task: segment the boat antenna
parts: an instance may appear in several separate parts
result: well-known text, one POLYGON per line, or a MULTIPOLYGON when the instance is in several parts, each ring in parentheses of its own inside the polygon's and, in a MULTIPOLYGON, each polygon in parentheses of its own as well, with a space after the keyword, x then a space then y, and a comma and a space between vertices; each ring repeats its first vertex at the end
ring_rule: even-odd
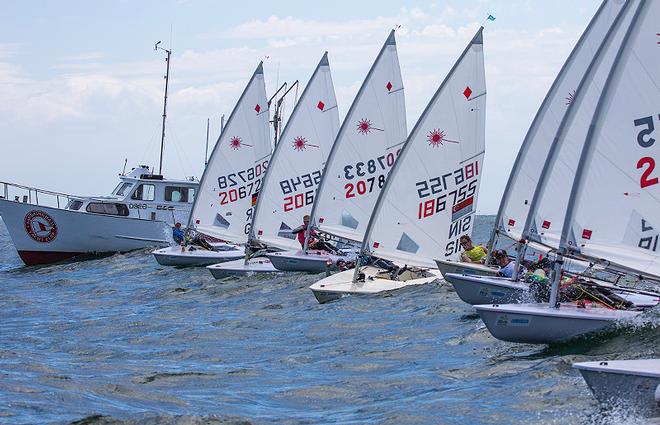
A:
MULTIPOLYGON (((275 134, 274 141, 274 146, 276 146, 278 141, 278 133, 280 117, 279 116, 279 107, 282 99, 284 95, 276 102, 275 112, 274 110, 273 118, 270 122, 273 126, 275 134)), ((269 109, 273 100, 282 90, 286 90, 285 94, 288 93, 287 87, 287 83, 285 81, 278 89, 270 98, 267 103, 269 109)))
POLYGON ((125 158, 125 160, 122 173, 121 175, 124 176, 125 174, 126 167, 127 163, 127 158, 125 158))
POLYGON ((211 119, 207 118, 206 135, 205 154, 205 162, 204 160, 205 168, 208 162, 208 152, 209 132, 210 120, 211 119))
POLYGON ((275 110, 273 118, 273 124, 275 132, 275 145, 277 145, 279 138, 281 134, 281 128, 280 124, 282 120, 282 116, 281 111, 283 102, 286 96, 295 88, 297 89, 299 82, 297 79, 281 96, 276 103, 275 110))
POLYGON ((160 47, 161 40, 154 44, 154 51, 161 50, 167 53, 166 61, 167 63, 165 79, 164 103, 162 119, 161 148, 160 148, 159 175, 162 175, 163 150, 164 146, 165 132, 166 110, 167 104, 167 98, 169 78, 171 50, 160 47))

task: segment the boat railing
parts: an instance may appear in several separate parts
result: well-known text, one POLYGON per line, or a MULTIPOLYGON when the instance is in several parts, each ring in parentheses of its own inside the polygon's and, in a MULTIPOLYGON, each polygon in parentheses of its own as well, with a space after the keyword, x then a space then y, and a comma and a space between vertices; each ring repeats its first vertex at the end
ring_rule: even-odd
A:
POLYGON ((0 199, 12 200, 16 202, 26 203, 43 206, 48 206, 62 208, 66 206, 71 199, 77 199, 82 197, 55 191, 46 190, 13 183, 0 181, 0 187, 2 187, 2 191, 0 194, 0 199))

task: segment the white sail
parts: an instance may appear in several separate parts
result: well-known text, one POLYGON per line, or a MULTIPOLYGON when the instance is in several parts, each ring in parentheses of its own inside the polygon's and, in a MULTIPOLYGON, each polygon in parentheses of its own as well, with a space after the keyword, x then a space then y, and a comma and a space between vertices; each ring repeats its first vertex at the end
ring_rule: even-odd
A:
POLYGON ((615 0, 605 0, 585 30, 557 76, 530 126, 516 159, 500 204, 496 226, 514 239, 519 240, 522 234, 535 188, 540 180, 544 165, 560 123, 572 100, 578 85, 604 37, 625 1, 615 0))
POLYGON ((547 173, 537 186, 538 196, 531 204, 528 234, 530 240, 536 241, 555 249, 559 248, 560 239, 571 188, 578 170, 581 165, 579 160, 593 114, 608 76, 633 15, 630 6, 622 10, 621 23, 615 27, 605 46, 585 75, 584 81, 580 85, 569 111, 556 136, 556 144, 546 161, 547 173))
POLYGON ((406 142, 381 194, 375 209, 363 243, 363 251, 369 250, 376 256, 411 265, 435 267, 434 258, 450 258, 460 250, 459 237, 472 231, 476 209, 480 178, 482 173, 485 144, 486 87, 484 65, 482 28, 480 28, 435 94, 422 114, 406 142))
POLYGON ((387 176, 395 161, 407 133, 403 87, 394 34, 392 30, 371 68, 343 122, 326 164, 313 209, 313 219, 321 231, 355 241, 362 241, 373 208, 387 176))
POLYGON ((191 215, 191 223, 202 233, 237 243, 246 242, 249 234, 254 206, 271 156, 272 146, 269 135, 269 112, 266 95, 262 64, 260 63, 231 114, 213 150, 202 177, 191 215))
POLYGON ((292 113, 271 159, 268 172, 264 180, 253 222, 253 238, 271 246, 282 248, 300 248, 300 244, 291 230, 301 225, 304 215, 310 214, 317 187, 321 179, 323 166, 329 154, 339 128, 339 118, 336 97, 326 52, 323 56, 292 113))
POLYGON ((660 277, 660 174, 655 161, 660 158, 660 39, 657 20, 660 15, 660 1, 642 1, 634 21, 630 27, 627 40, 620 52, 593 118, 593 131, 588 137, 582 159, 583 172, 574 189, 572 209, 567 213, 568 224, 565 235, 567 247, 595 259, 604 259, 649 275, 660 277))

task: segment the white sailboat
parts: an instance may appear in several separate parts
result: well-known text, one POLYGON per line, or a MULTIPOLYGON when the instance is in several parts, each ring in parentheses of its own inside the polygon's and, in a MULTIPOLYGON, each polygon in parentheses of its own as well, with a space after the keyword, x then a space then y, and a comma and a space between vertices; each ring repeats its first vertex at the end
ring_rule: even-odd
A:
MULTIPOLYGON (((504 237, 517 241, 529 242, 530 235, 525 226, 536 187, 541 180, 545 179, 549 171, 549 166, 546 160, 556 143, 555 135, 566 112, 575 94, 575 90, 583 77, 597 50, 622 6, 621 2, 605 0, 597 11, 559 72, 532 121, 515 161, 502 196, 495 223, 488 245, 491 249, 487 258, 487 265, 490 261, 492 250, 498 238, 504 237)), ((438 266, 448 282, 452 283, 458 294, 464 301, 474 304, 517 299, 518 289, 526 290, 527 284, 500 279, 495 280, 472 278, 476 275, 495 275, 496 269, 483 265, 451 262, 439 258, 438 266), (515 299, 511 297, 511 287, 516 289, 515 299), (458 275, 446 275, 451 272, 458 275)), ((563 169, 567 175, 558 175, 561 183, 571 185, 567 180, 575 171, 563 169)), ((534 249, 541 252, 548 251, 548 247, 531 242, 534 249)), ((555 220, 547 221, 553 228, 559 225, 555 220)), ((523 251, 519 249, 519 257, 524 256, 523 251)), ((559 186, 568 192, 567 186, 559 186)), ((555 210, 561 211, 560 207, 555 210)))
POLYGON ((459 238, 463 235, 470 235, 473 227, 485 149, 485 126, 486 92, 482 27, 478 30, 428 104, 404 145, 379 197, 366 230, 359 259, 374 257, 391 261, 398 267, 390 270, 373 264, 358 265, 355 270, 348 270, 322 279, 309 287, 319 302, 325 302, 349 294, 373 294, 431 282, 441 277, 433 259, 439 251, 445 257, 451 257, 460 250, 459 238))
POLYGON ((193 206, 189 223, 197 232, 231 243, 217 251, 198 249, 192 245, 185 247, 175 246, 153 251, 154 256, 161 265, 195 265, 210 264, 242 258, 244 254, 244 247, 237 245, 247 243, 254 209, 263 178, 267 170, 273 146, 269 136, 269 107, 266 95, 262 63, 259 63, 223 129, 212 152, 200 182, 199 192, 193 206))
MULTIPOLYGON (((362 240, 370 216, 380 191, 405 139, 407 131, 405 114, 404 91, 397 53, 394 30, 388 37, 364 81, 342 124, 327 161, 312 209, 311 222, 320 232, 356 244, 362 240)), ((355 257, 355 252, 344 255, 336 255, 323 251, 312 250, 305 246, 302 250, 289 250, 268 255, 275 267, 285 271, 297 271, 320 272, 327 270, 327 262, 334 263, 341 258, 349 259, 355 257)))
POLYGON ((601 403, 619 406, 623 405, 641 414, 656 414, 660 412, 660 359, 641 359, 637 360, 618 360, 596 361, 574 363, 573 367, 578 369, 595 397, 601 403))
MULTIPOLYGON (((335 92, 326 51, 320 60, 291 115, 276 146, 263 182, 253 219, 250 235, 250 240, 259 244, 284 250, 294 250, 300 247, 299 239, 292 231, 302 223, 304 216, 310 213, 323 168, 339 129, 339 116, 335 92)), ((257 256, 208 266, 209 271, 217 278, 232 275, 278 272, 266 256, 257 256)))
MULTIPOLYGON (((654 21, 660 12, 660 2, 629 0, 621 9, 576 91, 575 97, 557 133, 560 152, 567 143, 577 143, 579 154, 566 206, 560 233, 550 233, 545 240, 558 240, 558 252, 549 304, 532 304, 482 305, 475 307, 491 333, 499 339, 516 342, 550 343, 567 339, 606 327, 616 320, 632 318, 640 314, 640 309, 623 310, 558 303, 563 257, 579 257, 636 275, 660 279, 660 267, 657 242, 660 234, 654 227, 660 220, 660 196, 653 168, 655 155, 658 149, 653 138, 655 123, 660 121, 656 110, 660 96, 660 80, 654 70, 660 69, 654 21)), ((541 181, 538 190, 543 191, 545 186, 541 181)))

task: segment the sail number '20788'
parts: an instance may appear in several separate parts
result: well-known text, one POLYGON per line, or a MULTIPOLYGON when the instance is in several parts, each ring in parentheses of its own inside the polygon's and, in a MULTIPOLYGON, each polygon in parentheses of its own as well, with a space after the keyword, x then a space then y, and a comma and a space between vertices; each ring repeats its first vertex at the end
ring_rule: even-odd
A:
MULTIPOLYGON (((650 148, 655 143, 656 139, 652 137, 655 129, 654 120, 654 115, 638 118, 633 121, 635 127, 642 127, 637 134, 637 143, 643 148, 650 148)), ((637 161, 636 168, 639 170, 643 170, 640 179, 640 187, 643 188, 658 184, 660 181, 657 177, 653 177, 652 174, 655 168, 655 159, 650 156, 644 156, 637 161)), ((660 113, 656 116, 660 121, 660 113)))

